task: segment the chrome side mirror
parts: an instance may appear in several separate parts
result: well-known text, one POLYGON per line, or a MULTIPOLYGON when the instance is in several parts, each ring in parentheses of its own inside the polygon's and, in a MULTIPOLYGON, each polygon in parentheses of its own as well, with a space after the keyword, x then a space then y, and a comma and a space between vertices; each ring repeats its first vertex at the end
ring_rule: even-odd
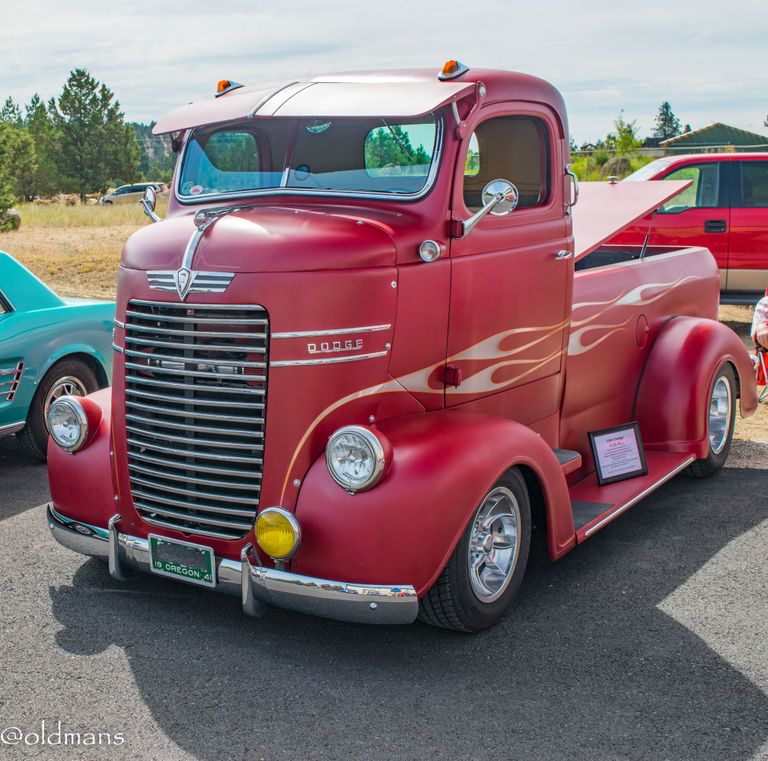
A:
POLYGON ((505 179, 497 179, 488 183, 483 189, 481 196, 483 207, 471 217, 462 223, 462 237, 466 237, 487 213, 496 216, 506 216, 515 210, 519 201, 519 193, 515 185, 505 179))
POLYGON ((155 212, 157 201, 156 189, 152 186, 147 186, 144 191, 144 195, 140 202, 143 208, 145 215, 151 219, 153 223, 161 221, 161 219, 155 212))

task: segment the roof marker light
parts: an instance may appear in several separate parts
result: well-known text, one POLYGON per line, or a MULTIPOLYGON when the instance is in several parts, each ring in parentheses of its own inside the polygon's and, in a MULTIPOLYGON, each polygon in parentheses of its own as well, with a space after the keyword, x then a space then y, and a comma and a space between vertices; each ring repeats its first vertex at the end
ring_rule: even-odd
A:
POLYGON ((223 95, 233 90, 244 87, 245 86, 241 84, 230 80, 223 79, 218 82, 217 86, 216 97, 223 95))
POLYGON ((458 77, 468 71, 470 68, 459 61, 454 59, 451 59, 446 61, 438 75, 438 80, 449 80, 458 77))

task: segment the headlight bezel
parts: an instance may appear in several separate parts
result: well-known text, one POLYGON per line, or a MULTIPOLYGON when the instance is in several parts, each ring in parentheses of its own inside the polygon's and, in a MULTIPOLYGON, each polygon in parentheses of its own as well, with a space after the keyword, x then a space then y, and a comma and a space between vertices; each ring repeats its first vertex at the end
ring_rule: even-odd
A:
POLYGON ((258 513, 255 521, 253 530, 256 541, 256 545, 266 554, 276 562, 286 562, 293 556, 298 548, 301 541, 301 527, 293 513, 281 507, 268 507, 258 513), (262 546, 258 538, 258 523, 266 518, 263 517, 271 514, 279 516, 288 522, 293 533, 293 544, 288 553, 277 555, 270 554, 265 547, 262 546))
POLYGON ((80 450, 87 443, 89 436, 89 424, 87 412, 77 397, 66 395, 54 400, 46 414, 46 421, 49 434, 58 447, 67 452, 72 454, 80 450), (71 444, 66 444, 59 440, 55 434, 51 419, 57 405, 65 407, 73 413, 79 425, 79 432, 77 440, 71 444))
POLYGON ((327 469, 332 479, 342 488, 350 494, 365 492, 375 487, 381 480, 387 471, 390 459, 389 454, 391 448, 385 440, 375 431, 365 426, 359 425, 349 425, 340 428, 331 435, 326 446, 325 455, 327 469), (351 484, 343 479, 336 471, 332 462, 331 452, 335 441, 343 435, 354 435, 360 437, 371 454, 373 461, 373 468, 371 474, 364 484, 351 484))

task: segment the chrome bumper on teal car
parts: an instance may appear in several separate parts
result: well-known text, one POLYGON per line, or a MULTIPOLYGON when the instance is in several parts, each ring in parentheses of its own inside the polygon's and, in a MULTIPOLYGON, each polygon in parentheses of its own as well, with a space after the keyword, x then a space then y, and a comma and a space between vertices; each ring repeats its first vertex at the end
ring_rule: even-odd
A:
MULTIPOLYGON (((260 615, 262 603, 318 616, 359 623, 384 624, 406 624, 414 621, 418 612, 418 600, 413 586, 369 585, 319 579, 261 566, 253 547, 249 544, 242 552, 240 561, 216 557, 216 591, 241 597, 244 611, 250 615, 260 615)), ((50 530, 58 543, 80 554, 102 558, 108 561, 110 574, 117 579, 125 579, 133 569, 151 574, 149 544, 145 539, 118 532, 119 515, 113 516, 106 529, 68 519, 49 505, 47 511, 47 519, 50 530)))

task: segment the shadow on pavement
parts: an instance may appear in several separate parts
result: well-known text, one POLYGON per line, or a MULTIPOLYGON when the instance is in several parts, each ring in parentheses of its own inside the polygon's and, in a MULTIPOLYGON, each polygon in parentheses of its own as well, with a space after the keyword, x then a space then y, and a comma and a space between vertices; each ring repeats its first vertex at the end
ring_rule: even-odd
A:
POLYGON ((0 520, 6 519, 49 500, 50 496, 46 465, 31 457, 24 451, 15 436, 11 435, 0 438, 0 520))
POLYGON ((555 565, 538 556, 529 569, 518 608, 500 626, 477 636, 459 635, 421 625, 392 628, 361 627, 270 610, 261 620, 243 617, 238 600, 141 575, 122 585, 110 579, 102 562, 84 561, 71 586, 50 589, 53 613, 62 626, 56 642, 68 654, 93 655, 114 644, 124 648, 143 699, 164 734, 197 758, 335 759, 510 759, 750 759, 766 739, 768 703, 764 694, 699 639, 656 607, 728 543, 768 517, 764 497, 765 472, 729 469, 706 483, 679 478, 555 565), (120 594, 126 587, 150 594, 120 594))

